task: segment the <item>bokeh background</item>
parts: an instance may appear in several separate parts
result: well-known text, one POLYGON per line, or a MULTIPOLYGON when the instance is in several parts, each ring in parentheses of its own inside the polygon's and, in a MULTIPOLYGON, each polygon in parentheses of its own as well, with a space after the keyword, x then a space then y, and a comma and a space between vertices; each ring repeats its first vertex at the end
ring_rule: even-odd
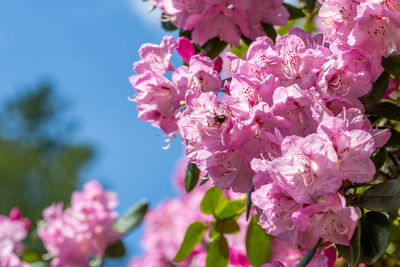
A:
MULTIPOLYGON (((175 140, 168 150, 161 149, 166 144, 160 130, 152 127, 147 123, 137 120, 136 104, 127 99, 134 94, 127 78, 133 74, 132 63, 138 60, 137 50, 144 42, 159 43, 165 33, 160 26, 157 12, 147 13, 149 5, 141 0, 34 0, 0 1, 0 213, 5 214, 14 206, 21 206, 24 214, 34 219, 41 217, 41 210, 53 201, 68 201, 71 192, 90 179, 98 179, 106 189, 117 191, 120 201, 118 210, 121 215, 139 199, 147 198, 153 206, 166 197, 176 195, 171 180, 175 162, 183 153, 179 140, 175 140)), ((141 231, 140 227, 124 239, 128 253, 122 260, 107 260, 104 266, 126 266, 130 256, 140 253, 140 239, 141 231)))

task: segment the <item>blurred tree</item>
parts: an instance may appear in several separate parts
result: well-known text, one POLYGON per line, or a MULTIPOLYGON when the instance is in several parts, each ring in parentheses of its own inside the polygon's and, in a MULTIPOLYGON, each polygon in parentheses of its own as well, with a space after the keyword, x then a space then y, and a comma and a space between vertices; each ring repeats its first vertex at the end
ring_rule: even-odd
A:
POLYGON ((66 105, 56 97, 51 85, 43 84, 34 89, 24 90, 7 101, 0 113, 0 214, 6 214, 15 205, 22 209, 23 215, 34 220, 40 218, 43 209, 55 201, 62 201, 68 203, 71 193, 78 185, 80 172, 93 156, 93 151, 90 146, 84 145, 72 144, 70 140, 73 126, 64 116, 66 105))

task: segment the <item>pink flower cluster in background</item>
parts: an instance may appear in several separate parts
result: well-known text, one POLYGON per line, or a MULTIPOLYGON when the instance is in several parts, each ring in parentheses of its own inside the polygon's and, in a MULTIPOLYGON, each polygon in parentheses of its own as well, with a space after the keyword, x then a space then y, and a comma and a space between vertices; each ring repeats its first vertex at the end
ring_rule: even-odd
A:
POLYGON ((103 191, 102 187, 98 182, 93 180, 84 185, 83 191, 76 191, 72 194, 71 201, 71 206, 63 210, 63 203, 55 203, 43 211, 44 222, 39 225, 38 234, 48 252, 48 257, 52 258, 51 266, 61 266, 65 267, 80 266, 89 266, 89 258, 98 256, 102 257, 107 246, 114 243, 118 242, 123 235, 112 228, 117 219, 117 212, 114 210, 118 203, 117 195, 113 192, 109 191, 103 191))
MULTIPOLYGON (((180 194, 179 198, 165 200, 156 207, 148 212, 144 220, 144 232, 142 240, 142 246, 145 252, 142 256, 132 258, 129 267, 139 267, 143 266, 154 267, 167 267, 172 265, 182 267, 198 267, 205 266, 205 262, 207 250, 204 243, 198 244, 189 256, 183 261, 179 263, 173 262, 173 259, 180 246, 189 225, 195 221, 202 221, 209 225, 214 220, 212 216, 203 214, 200 209, 200 203, 206 191, 211 187, 207 184, 196 188, 188 194, 184 191, 183 184, 184 176, 188 160, 184 159, 179 161, 174 179, 180 194)), ((246 254, 245 241, 245 235, 246 223, 243 215, 238 221, 240 226, 241 232, 234 235, 226 235, 229 247, 230 256, 229 267, 249 266, 246 254)), ((226 192, 228 198, 238 197, 241 195, 230 192, 226 192)), ((205 242, 209 242, 207 230, 205 242)))
POLYGON ((164 14, 162 20, 171 21, 174 25, 184 30, 192 31, 192 40, 201 45, 202 45, 210 39, 217 37, 228 43, 240 47, 239 41, 242 35, 248 38, 253 39, 264 34, 262 23, 278 25, 286 25, 290 14, 282 4, 283 0, 249 0, 245 1, 237 0, 188 0, 184 1, 178 0, 151 0, 150 3, 155 7, 159 8, 164 14))
POLYGON ((0 214, 0 266, 11 267, 28 267, 29 265, 21 260, 19 256, 22 252, 23 248, 23 244, 22 242, 26 237, 28 233, 30 225, 29 219, 22 217, 19 208, 13 208, 8 217, 0 214))

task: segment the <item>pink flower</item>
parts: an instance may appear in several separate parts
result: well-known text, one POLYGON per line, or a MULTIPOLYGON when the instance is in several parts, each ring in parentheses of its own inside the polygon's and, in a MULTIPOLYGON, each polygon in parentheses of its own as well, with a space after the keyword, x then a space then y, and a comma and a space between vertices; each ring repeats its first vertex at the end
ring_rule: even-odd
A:
POLYGON ((344 121, 334 117, 328 117, 318 126, 318 135, 331 141, 338 156, 339 169, 342 175, 343 179, 347 179, 354 182, 361 183, 369 182, 375 173, 375 166, 370 158, 375 149, 375 143, 371 134, 366 131, 357 129, 349 131, 348 130, 344 121))
POLYGON ((351 239, 359 217, 359 209, 352 207, 347 207, 344 197, 339 194, 332 194, 327 196, 318 203, 304 207, 293 213, 292 217, 295 227, 296 232, 295 237, 296 242, 302 249, 306 251, 312 248, 317 242, 320 237, 333 243, 349 245, 351 239))
MULTIPOLYGON (((246 13, 242 10, 235 8, 229 9, 225 3, 218 5, 211 5, 203 14, 203 19, 193 28, 192 37, 195 42, 202 45, 208 41, 208 40, 218 36, 221 40, 236 46, 240 47, 239 41, 242 34, 249 37, 249 27, 246 13)), ((222 2, 228 2, 227 0, 222 2)))
POLYGON ((194 46, 190 40, 188 38, 184 37, 179 37, 176 42, 176 49, 178 53, 186 63, 189 63, 190 62, 190 58, 195 54, 195 50, 194 46))
POLYGON ((22 217, 19 208, 13 208, 10 213, 10 217, 8 217, 0 214, 0 266, 11 267, 28 267, 29 265, 21 260, 18 255, 18 254, 22 253, 23 248, 23 244, 22 242, 26 237, 28 233, 29 223, 29 219, 22 217))
POLYGON ((169 35, 165 35, 160 45, 150 44, 145 44, 141 46, 138 53, 141 59, 140 61, 134 63, 133 68, 135 72, 139 73, 143 73, 147 71, 153 71, 162 74, 167 72, 173 70, 173 67, 170 59, 175 48, 175 41, 173 37, 169 35))
POLYGON ((239 47, 239 41, 242 35, 252 39, 265 34, 263 29, 261 23, 266 23, 280 25, 285 25, 289 17, 289 13, 282 4, 282 0, 252 0, 248 1, 228 0, 203 0, 199 1, 191 0, 182 2, 177 0, 151 0, 151 4, 156 7, 161 9, 165 14, 164 19, 168 19, 176 26, 184 30, 192 31, 192 37, 194 42, 202 45, 212 38, 216 37, 232 45, 239 47))
POLYGON ((155 72, 144 72, 144 73, 130 77, 130 81, 136 92, 135 100, 138 106, 138 118, 145 121, 153 122, 153 126, 160 128, 167 134, 173 134, 177 129, 176 122, 177 120, 175 112, 179 107, 179 98, 176 85, 163 76, 155 72))
POLYGON ((392 92, 393 92, 398 88, 399 82, 397 81, 392 78, 390 78, 390 80, 387 92, 386 91, 385 95, 382 97, 388 99, 392 92))
POLYGON ((335 192, 340 188, 342 181, 337 168, 337 156, 333 147, 330 143, 320 137, 316 134, 311 134, 304 138, 296 136, 286 137, 283 141, 281 146, 282 152, 282 157, 274 159, 270 163, 270 174, 272 179, 288 192, 291 197, 298 203, 306 203, 310 204, 316 202, 326 194, 335 192))
POLYGON ((374 3, 366 1, 357 6, 357 15, 354 19, 355 24, 347 40, 348 44, 368 53, 377 53, 386 56, 390 54, 392 50, 400 50, 400 10, 393 11, 386 8, 384 4, 374 3))
POLYGON ((293 229, 293 223, 291 217, 293 212, 294 212, 302 206, 295 202, 291 196, 281 187, 274 183, 261 186, 252 193, 252 202, 255 206, 258 214, 260 225, 265 229, 267 233, 276 236, 280 236, 283 238, 290 236, 293 229))
POLYGON ((273 25, 286 25, 289 17, 289 13, 286 8, 282 4, 282 0, 252 0, 247 11, 248 18, 250 26, 250 38, 254 39, 259 36, 263 36, 265 34, 261 23, 265 23, 273 25))
POLYGON ((191 75, 189 83, 189 88, 196 91, 203 92, 218 91, 221 87, 221 79, 218 72, 214 68, 214 64, 209 57, 198 55, 196 55, 191 58, 189 66, 189 71, 191 75))
POLYGON ((63 205, 56 202, 42 212, 46 223, 40 225, 38 231, 38 235, 42 240, 48 252, 49 256, 53 257, 51 264, 53 266, 89 266, 88 258, 103 255, 107 246, 117 242, 123 235, 112 228, 117 219, 117 214, 114 210, 118 203, 117 197, 115 193, 110 191, 104 191, 100 184, 96 181, 91 181, 84 185, 83 191, 76 191, 72 194, 70 207, 63 211, 63 205))

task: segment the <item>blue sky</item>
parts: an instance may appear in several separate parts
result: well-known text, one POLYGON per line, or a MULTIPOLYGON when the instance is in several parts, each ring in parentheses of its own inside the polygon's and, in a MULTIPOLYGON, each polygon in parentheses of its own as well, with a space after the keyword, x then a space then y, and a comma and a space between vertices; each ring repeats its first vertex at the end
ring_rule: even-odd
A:
MULTIPOLYGON (((79 121, 80 127, 74 141, 87 142, 95 146, 97 154, 96 158, 83 174, 85 180, 98 179, 109 189, 116 190, 121 201, 118 210, 121 214, 139 199, 148 198, 153 206, 163 198, 176 195, 171 182, 171 176, 176 159, 182 154, 183 148, 177 139, 168 150, 163 150, 164 138, 159 135, 161 131, 137 119, 136 105, 127 99, 134 94, 127 78, 132 74, 132 63, 138 59, 137 51, 141 44, 146 42, 159 43, 165 33, 161 28, 156 14, 150 15, 146 14, 147 5, 139 0, 34 0, 15 0, 11 1, 0 1, 0 102, 21 88, 37 85, 42 80, 52 80, 57 87, 58 94, 70 104, 70 115, 79 121)), ((125 238, 129 255, 140 253, 140 229, 125 238)), ((122 261, 107 262, 106 266, 125 266, 129 256, 122 261)))

